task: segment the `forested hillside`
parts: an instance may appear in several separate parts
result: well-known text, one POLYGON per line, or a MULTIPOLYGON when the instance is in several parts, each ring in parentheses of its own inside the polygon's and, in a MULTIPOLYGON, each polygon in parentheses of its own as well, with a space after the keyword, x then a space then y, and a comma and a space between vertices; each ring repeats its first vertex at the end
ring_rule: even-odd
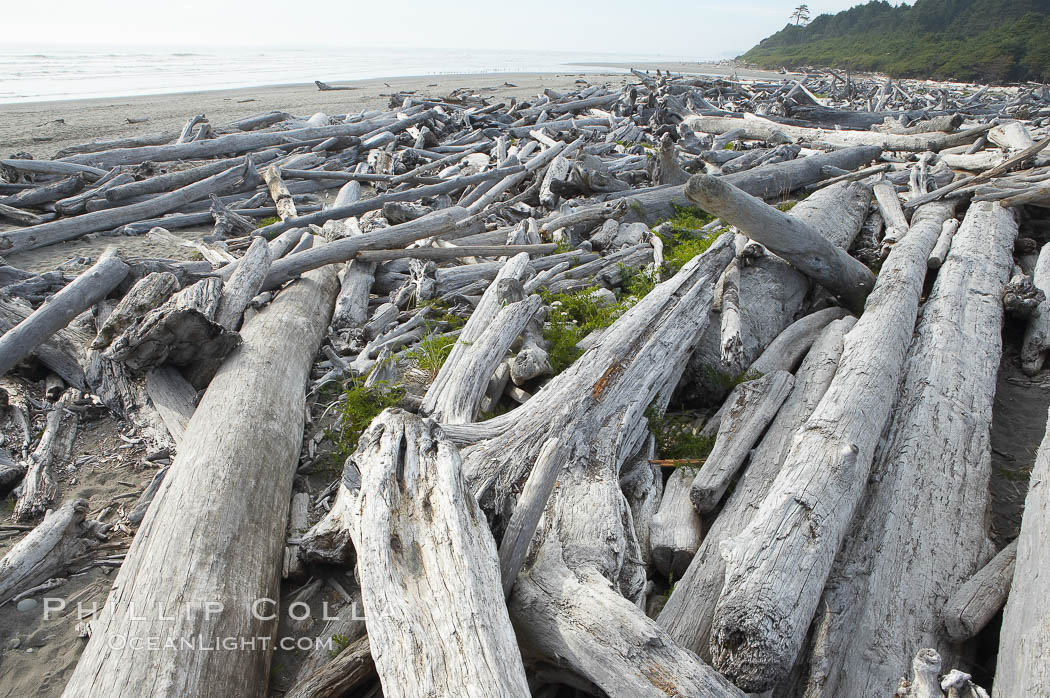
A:
POLYGON ((896 77, 924 77, 987 81, 1050 80, 1050 0, 919 0, 912 5, 894 6, 883 0, 874 0, 834 15, 821 15, 806 26, 789 25, 745 53, 740 59, 768 68, 776 67, 825 66, 884 72, 896 77))

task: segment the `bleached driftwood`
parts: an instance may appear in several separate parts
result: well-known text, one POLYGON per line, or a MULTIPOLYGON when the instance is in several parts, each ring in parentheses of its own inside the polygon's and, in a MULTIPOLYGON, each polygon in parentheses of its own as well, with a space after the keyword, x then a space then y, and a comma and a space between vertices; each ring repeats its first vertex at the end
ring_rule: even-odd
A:
POLYGON ((89 507, 84 499, 74 499, 65 503, 56 510, 49 511, 42 521, 27 535, 10 549, 0 561, 0 604, 6 603, 19 593, 51 578, 61 576, 88 551, 104 539, 105 527, 85 520, 89 507))
POLYGON ((752 461, 716 518, 688 568, 677 580, 675 587, 656 621, 678 642, 706 660, 710 658, 709 636, 716 603, 724 581, 725 562, 719 550, 722 541, 730 539, 746 526, 766 495, 780 469, 795 431, 809 418, 834 376, 843 347, 843 337, 856 321, 852 317, 833 321, 821 332, 796 373, 794 387, 753 454, 752 461))
POLYGON ((64 464, 70 457, 79 421, 77 415, 68 409, 80 392, 73 388, 67 391, 47 415, 45 430, 29 459, 26 472, 17 492, 18 497, 14 510, 14 517, 20 521, 26 521, 45 512, 53 499, 58 487, 52 469, 64 464))
POLYGON ((156 308, 169 299, 179 288, 178 278, 171 272, 152 272, 137 281, 120 300, 104 321, 91 345, 93 349, 105 349, 115 338, 140 319, 142 315, 156 308))
MULTIPOLYGON (((507 297, 509 286, 515 282, 520 285, 529 267, 529 256, 523 252, 507 261, 483 295, 426 394, 421 407, 424 414, 445 415, 441 420, 446 423, 455 415, 454 422, 461 423, 472 421, 489 380, 507 349, 539 307, 538 299, 531 302, 531 310, 526 317, 524 312, 505 313, 509 308, 500 310, 501 300, 507 297), (480 352, 475 345, 485 335, 498 345, 507 344, 497 355, 480 352), (489 334, 488 329, 502 312, 501 327, 518 329, 507 341, 500 326, 489 334), (483 366, 484 372, 471 375, 483 366)), ((518 310, 526 310, 525 306, 520 306, 518 310)))
POLYGON ((666 696, 670 690, 687 695, 731 696, 740 694, 690 653, 679 648, 631 602, 644 590, 644 571, 640 566, 637 540, 625 522, 626 505, 617 479, 621 464, 648 442, 646 408, 660 394, 665 401, 684 368, 687 349, 706 325, 713 284, 733 256, 733 244, 727 235, 650 293, 608 329, 600 342, 517 410, 479 425, 447 426, 452 438, 476 440, 485 433, 491 436, 467 451, 464 465, 474 489, 482 488, 497 513, 509 511, 514 492, 549 437, 574 433, 567 460, 527 561, 511 594, 509 606, 519 637, 548 659, 591 680, 611 696, 666 696))
POLYGON ((31 353, 44 341, 66 326, 79 314, 107 295, 126 277, 129 268, 112 249, 102 255, 93 267, 82 274, 24 320, 0 336, 0 375, 7 372, 16 364, 31 353))
POLYGON ((496 547, 473 495, 465 486, 458 449, 446 439, 437 423, 390 409, 375 420, 346 466, 339 494, 345 501, 334 504, 333 511, 342 511, 355 542, 371 651, 387 696, 427 696, 454 684, 463 695, 528 695, 528 688, 517 644, 503 598, 496 547), (404 662, 406 656, 416 656, 420 661, 404 662))
POLYGON ((1044 245, 1040 251, 1032 277, 1033 284, 1047 296, 1036 308, 1028 321, 1021 350, 1021 363, 1023 371, 1028 375, 1036 375, 1044 365, 1047 351, 1050 347, 1050 245, 1044 245))
POLYGON ((1015 568, 1017 544, 1016 538, 957 589, 952 594, 945 603, 941 613, 947 636, 954 643, 960 643, 975 637, 1004 606, 1008 597, 1015 568))
POLYGON ((1050 557, 1050 444, 1050 428, 1039 447, 1031 475, 1018 542, 1014 576, 1004 613, 993 693, 994 698, 1009 698, 1020 695, 1040 695, 1050 684, 1050 669, 1046 661, 1050 646, 1050 608, 1046 603, 1045 592, 1048 575, 1047 561, 1050 557))
POLYGON ((703 175, 695 175, 686 186, 686 197, 704 209, 735 225, 743 233, 794 265, 811 278, 843 298, 846 303, 859 311, 874 283, 874 276, 868 268, 826 239, 820 233, 796 218, 787 215, 727 183, 724 179, 703 175))
POLYGON ((699 513, 705 514, 714 510, 753 447, 758 441, 791 391, 794 380, 788 371, 777 371, 738 385, 726 400, 727 407, 721 418, 714 447, 690 486, 690 500, 699 513))
POLYGON ((889 416, 914 325, 928 257, 944 221, 952 214, 952 205, 938 204, 916 212, 908 236, 895 246, 886 261, 860 319, 847 336, 835 378, 803 429, 795 436, 780 473, 750 524, 722 548, 727 563, 725 585, 717 607, 711 636, 713 663, 739 686, 752 691, 765 691, 789 672, 800 649, 834 558, 862 494, 880 431, 889 416))
POLYGON ((959 227, 960 223, 957 219, 951 218, 944 223, 936 244, 928 259, 928 267, 931 269, 939 269, 947 258, 950 251, 952 240, 959 227))
POLYGON ((158 307, 142 316, 115 339, 105 353, 107 358, 124 363, 134 371, 142 371, 166 362, 178 366, 188 366, 223 358, 238 344, 239 337, 214 321, 222 296, 223 285, 218 277, 208 277, 177 293, 158 307))
POLYGON ((230 331, 236 331, 240 326, 243 313, 251 299, 257 295, 268 273, 272 261, 270 249, 265 239, 256 237, 240 261, 235 271, 222 285, 222 294, 219 300, 214 319, 216 324, 230 331))
POLYGON ((649 538, 653 566, 662 574, 677 580, 681 578, 703 540, 703 523, 689 497, 691 483, 698 472, 695 467, 688 464, 681 464, 676 467, 665 484, 659 507, 652 519, 649 538))
MULTIPOLYGON (((739 363, 730 365, 721 364, 720 336, 713 322, 700 341, 690 362, 686 384, 682 389, 689 397, 701 403, 718 404, 728 391, 725 378, 741 375, 750 368, 766 374, 782 365, 793 370, 815 336, 817 330, 832 319, 831 315, 843 316, 847 312, 840 309, 813 316, 786 334, 788 328, 799 316, 812 284, 802 273, 775 255, 767 254, 751 260, 740 269, 740 334, 742 342, 739 363), (765 355, 770 362, 779 350, 767 353, 767 349, 780 345, 787 353, 773 364, 751 365, 765 355)), ((843 182, 817 191, 794 207, 789 215, 816 230, 827 240, 840 249, 846 249, 852 244, 866 217, 871 197, 871 187, 865 183, 843 182)))
POLYGON ((318 270, 291 285, 249 322, 242 333, 244 343, 222 366, 194 414, 165 484, 143 521, 117 577, 109 603, 92 623, 93 632, 63 694, 68 698, 84 696, 196 695, 222 697, 241 693, 255 695, 265 690, 272 646, 225 652, 200 651, 178 645, 140 655, 130 638, 166 637, 271 637, 277 621, 273 606, 251 607, 255 599, 275 598, 293 477, 302 437, 305 387, 311 365, 325 328, 338 285, 333 270, 318 270), (223 603, 224 612, 202 613, 208 602, 223 603), (232 574, 239 580, 236 587, 226 586, 232 574), (111 637, 127 638, 127 643, 112 643, 111 637), (194 530, 208 530, 207 536, 191 535, 194 530), (134 620, 145 612, 148 621, 134 620))
POLYGON ((807 680, 813 695, 872 697, 885 695, 910 657, 921 648, 935 648, 950 665, 966 669, 973 657, 946 636, 939 613, 952 593, 991 558, 995 551, 986 535, 985 514, 991 465, 990 437, 993 401, 1001 353, 1002 305, 998 301, 1010 274, 1017 225, 1011 212, 994 203, 975 203, 969 210, 927 300, 905 362, 899 396, 884 442, 871 468, 872 482, 829 578, 828 588, 822 599, 816 651, 823 659, 807 680), (939 490, 937 498, 928 497, 931 490, 939 490))

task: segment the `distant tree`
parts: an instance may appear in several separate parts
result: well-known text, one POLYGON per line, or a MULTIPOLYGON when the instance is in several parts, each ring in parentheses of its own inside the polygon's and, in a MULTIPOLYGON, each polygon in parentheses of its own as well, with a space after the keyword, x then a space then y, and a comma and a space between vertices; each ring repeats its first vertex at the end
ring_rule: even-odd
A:
POLYGON ((790 18, 795 20, 795 25, 797 26, 802 23, 808 23, 810 19, 810 12, 807 4, 802 4, 795 8, 793 12, 790 16, 790 18))

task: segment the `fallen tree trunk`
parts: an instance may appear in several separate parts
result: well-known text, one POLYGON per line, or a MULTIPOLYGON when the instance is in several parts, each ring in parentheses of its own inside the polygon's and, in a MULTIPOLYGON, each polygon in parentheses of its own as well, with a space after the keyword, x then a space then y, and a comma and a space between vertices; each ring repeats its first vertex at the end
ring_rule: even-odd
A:
POLYGON ((97 211, 0 234, 0 253, 13 254, 79 238, 89 233, 110 230, 122 225, 161 215, 208 196, 235 186, 242 178, 243 167, 237 166, 169 193, 137 203, 113 209, 97 211))
POLYGON ((458 449, 445 439, 437 423, 390 409, 374 420, 344 473, 340 496, 350 500, 334 506, 345 509, 356 550, 371 651, 387 697, 422 697, 444 692, 475 696, 526 696, 529 691, 515 636, 504 602, 496 547, 482 513, 463 479, 458 449), (410 655, 418 661, 405 662, 410 655))
POLYGON ((25 319, 0 337, 0 375, 6 373, 20 361, 31 353, 43 342, 70 323, 74 318, 110 293, 128 275, 129 267, 110 249, 102 255, 93 267, 83 273, 25 319))
POLYGON ((949 665, 965 669, 974 657, 964 648, 955 645, 944 633, 940 612, 950 595, 991 558, 995 551, 986 534, 985 516, 991 467, 990 434, 994 392, 1001 355, 1002 291, 1009 279, 1017 225, 1011 213, 993 202, 972 205, 925 304, 906 361, 895 410, 884 443, 871 467, 872 483, 855 516, 854 522, 829 578, 815 637, 819 637, 815 651, 823 660, 807 679, 811 695, 877 698, 893 687, 901 668, 921 648, 935 648, 949 665))
POLYGON ((450 232, 467 214, 461 207, 450 207, 409 222, 374 231, 369 234, 344 238, 275 260, 271 266, 261 290, 270 290, 306 271, 351 259, 360 251, 405 246, 417 240, 450 232))
POLYGON ((688 568, 677 580, 674 588, 657 621, 676 642, 693 651, 706 660, 710 658, 710 633, 716 604, 724 583, 725 563, 719 551, 721 542, 736 536, 749 522, 768 492, 784 461, 794 433, 810 416, 834 377, 843 347, 843 337, 856 322, 852 317, 834 321, 821 332, 797 372, 793 389, 752 456, 752 461, 716 518, 688 568))
POLYGON ((1004 606, 1008 597, 1015 569, 1017 543, 1016 539, 957 589, 947 600, 941 613, 947 636, 954 643, 961 643, 976 636, 1004 606))
POLYGON ((212 139, 167 145, 127 147, 68 156, 62 161, 66 163, 88 164, 101 168, 110 168, 120 165, 132 165, 149 161, 155 163, 197 159, 242 153, 285 144, 294 139, 303 141, 333 137, 347 138, 361 135, 379 126, 379 121, 368 121, 358 123, 270 132, 233 134, 212 139))
POLYGON ((868 268, 821 235, 817 230, 747 194, 721 178, 704 175, 695 175, 686 186, 686 197, 707 211, 737 226, 745 235, 762 244, 840 297, 857 312, 863 309, 864 301, 875 283, 875 277, 868 268))
POLYGON ((767 427, 774 419, 778 411, 792 389, 794 380, 788 371, 777 371, 740 385, 732 392, 726 402, 727 406, 721 419, 714 447, 690 486, 690 500, 699 513, 707 514, 715 509, 754 445, 758 442, 767 427))
POLYGON ((813 414, 795 436, 780 474, 750 524, 722 548, 727 563, 725 583, 716 611, 711 640, 715 666, 746 691, 765 691, 789 672, 799 652, 833 562, 864 489, 878 437, 890 413, 913 330, 929 254, 952 207, 941 204, 916 212, 909 235, 894 247, 884 265, 861 318, 847 336, 836 376, 813 414))
MULTIPOLYGON (((781 349, 791 353, 783 357, 787 368, 794 369, 811 342, 803 341, 806 334, 815 332, 833 319, 826 310, 808 317, 789 334, 784 334, 802 311, 813 284, 802 273, 776 255, 766 254, 742 266, 740 284, 741 350, 737 363, 727 365, 721 361, 720 336, 715 330, 716 318, 712 317, 711 324, 699 343, 690 362, 686 383, 678 390, 683 397, 702 405, 718 405, 731 388, 733 380, 751 369, 765 374, 782 366, 769 364, 781 349), (768 359, 764 365, 751 365, 764 356, 768 359), (777 344, 777 351, 766 353, 777 344)), ((844 182, 817 191, 794 207, 788 215, 816 230, 827 240, 841 249, 848 249, 866 219, 872 191, 867 184, 844 182)), ((847 312, 840 309, 829 313, 843 315, 847 312)))
POLYGON ((1029 319, 1025 331, 1020 355, 1022 368, 1026 375, 1033 376, 1039 373, 1045 362, 1047 351, 1050 347, 1050 244, 1045 244, 1040 251, 1032 277, 1032 282, 1038 290, 1042 291, 1046 297, 1036 308, 1029 319))
POLYGON ((76 414, 68 409, 79 391, 71 387, 47 414, 46 426, 39 442, 30 457, 24 478, 17 492, 18 498, 14 510, 15 520, 25 521, 44 513, 52 502, 57 489, 52 469, 68 461, 71 454, 79 419, 76 414))
POLYGON ((0 561, 0 605, 8 602, 19 593, 51 578, 65 574, 66 570, 86 552, 105 539, 104 528, 95 522, 84 521, 90 505, 83 499, 74 499, 63 504, 59 509, 49 512, 41 522, 27 535, 12 547, 0 561))
MULTIPOLYGON (((865 146, 805 157, 724 176, 725 181, 757 198, 778 200, 795 190, 827 178, 827 168, 831 167, 843 170, 854 170, 879 158, 882 152, 880 148, 865 146)), ((639 218, 652 225, 675 216, 675 207, 686 207, 692 205, 685 195, 686 185, 657 187, 638 191, 633 190, 611 197, 616 199, 627 198, 637 204, 639 218)))
POLYGON ((65 689, 64 696, 200 696, 259 695, 265 691, 277 615, 272 604, 252 605, 258 599, 276 599, 295 461, 300 449, 304 416, 304 390, 315 353, 323 335, 338 286, 333 270, 318 270, 291 285, 248 323, 242 334, 243 344, 220 368, 190 422, 180 450, 123 563, 106 607, 93 622, 93 633, 65 689), (236 652, 206 651, 180 645, 181 638, 271 638, 267 648, 260 641, 236 652), (157 652, 136 652, 136 641, 159 636, 176 640, 157 652), (135 620, 141 614, 147 614, 148 621, 135 620), (208 536, 192 534, 205 529, 208 536))
POLYGON ((698 116, 685 119, 685 123, 694 130, 706 133, 719 134, 742 128, 744 138, 774 142, 790 142, 794 140, 802 140, 815 146, 838 148, 856 146, 875 146, 887 150, 912 152, 937 151, 971 142, 993 128, 992 124, 952 134, 924 134, 904 135, 890 134, 867 131, 850 131, 828 130, 791 126, 756 117, 740 119, 710 116, 698 116))
POLYGON ((1050 650, 1050 609, 1046 602, 1047 561, 1050 557, 1050 466, 1050 428, 1039 447, 1031 476, 1018 543, 1015 572, 1003 618, 993 697, 1000 698, 1044 693, 1050 684, 1050 668, 1046 660, 1050 650))
POLYGON ((675 691, 683 695, 735 696, 740 694, 693 655, 677 646, 631 602, 643 592, 645 576, 638 545, 618 479, 621 465, 649 442, 645 411, 651 402, 665 403, 683 371, 689 348, 706 325, 715 281, 733 256, 732 236, 724 236, 705 253, 688 264, 674 278, 658 286, 607 330, 602 340, 517 410, 480 424, 446 427, 469 439, 487 433, 493 435, 467 451, 465 462, 473 491, 483 490, 497 514, 510 512, 515 493, 550 436, 572 435, 566 462, 526 564, 511 594, 509 607, 519 636, 546 658, 594 682, 611 697, 665 696, 675 691))

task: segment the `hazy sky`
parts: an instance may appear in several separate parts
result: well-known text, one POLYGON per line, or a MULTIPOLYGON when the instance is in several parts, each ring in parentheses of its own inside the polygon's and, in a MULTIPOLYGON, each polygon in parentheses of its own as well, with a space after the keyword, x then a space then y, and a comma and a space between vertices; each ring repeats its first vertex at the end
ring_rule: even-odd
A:
MULTIPOLYGON (((5 42, 130 45, 288 45, 432 47, 436 48, 523 49, 664 55, 697 58, 717 57, 745 49, 784 26, 799 0, 527 0, 513 3, 497 0, 401 0, 361 2, 357 0, 178 0, 41 0, 4 3, 3 18, 5 42)), ((858 0, 810 0, 808 4, 814 17, 823 12, 835 12, 855 4, 858 0)))

